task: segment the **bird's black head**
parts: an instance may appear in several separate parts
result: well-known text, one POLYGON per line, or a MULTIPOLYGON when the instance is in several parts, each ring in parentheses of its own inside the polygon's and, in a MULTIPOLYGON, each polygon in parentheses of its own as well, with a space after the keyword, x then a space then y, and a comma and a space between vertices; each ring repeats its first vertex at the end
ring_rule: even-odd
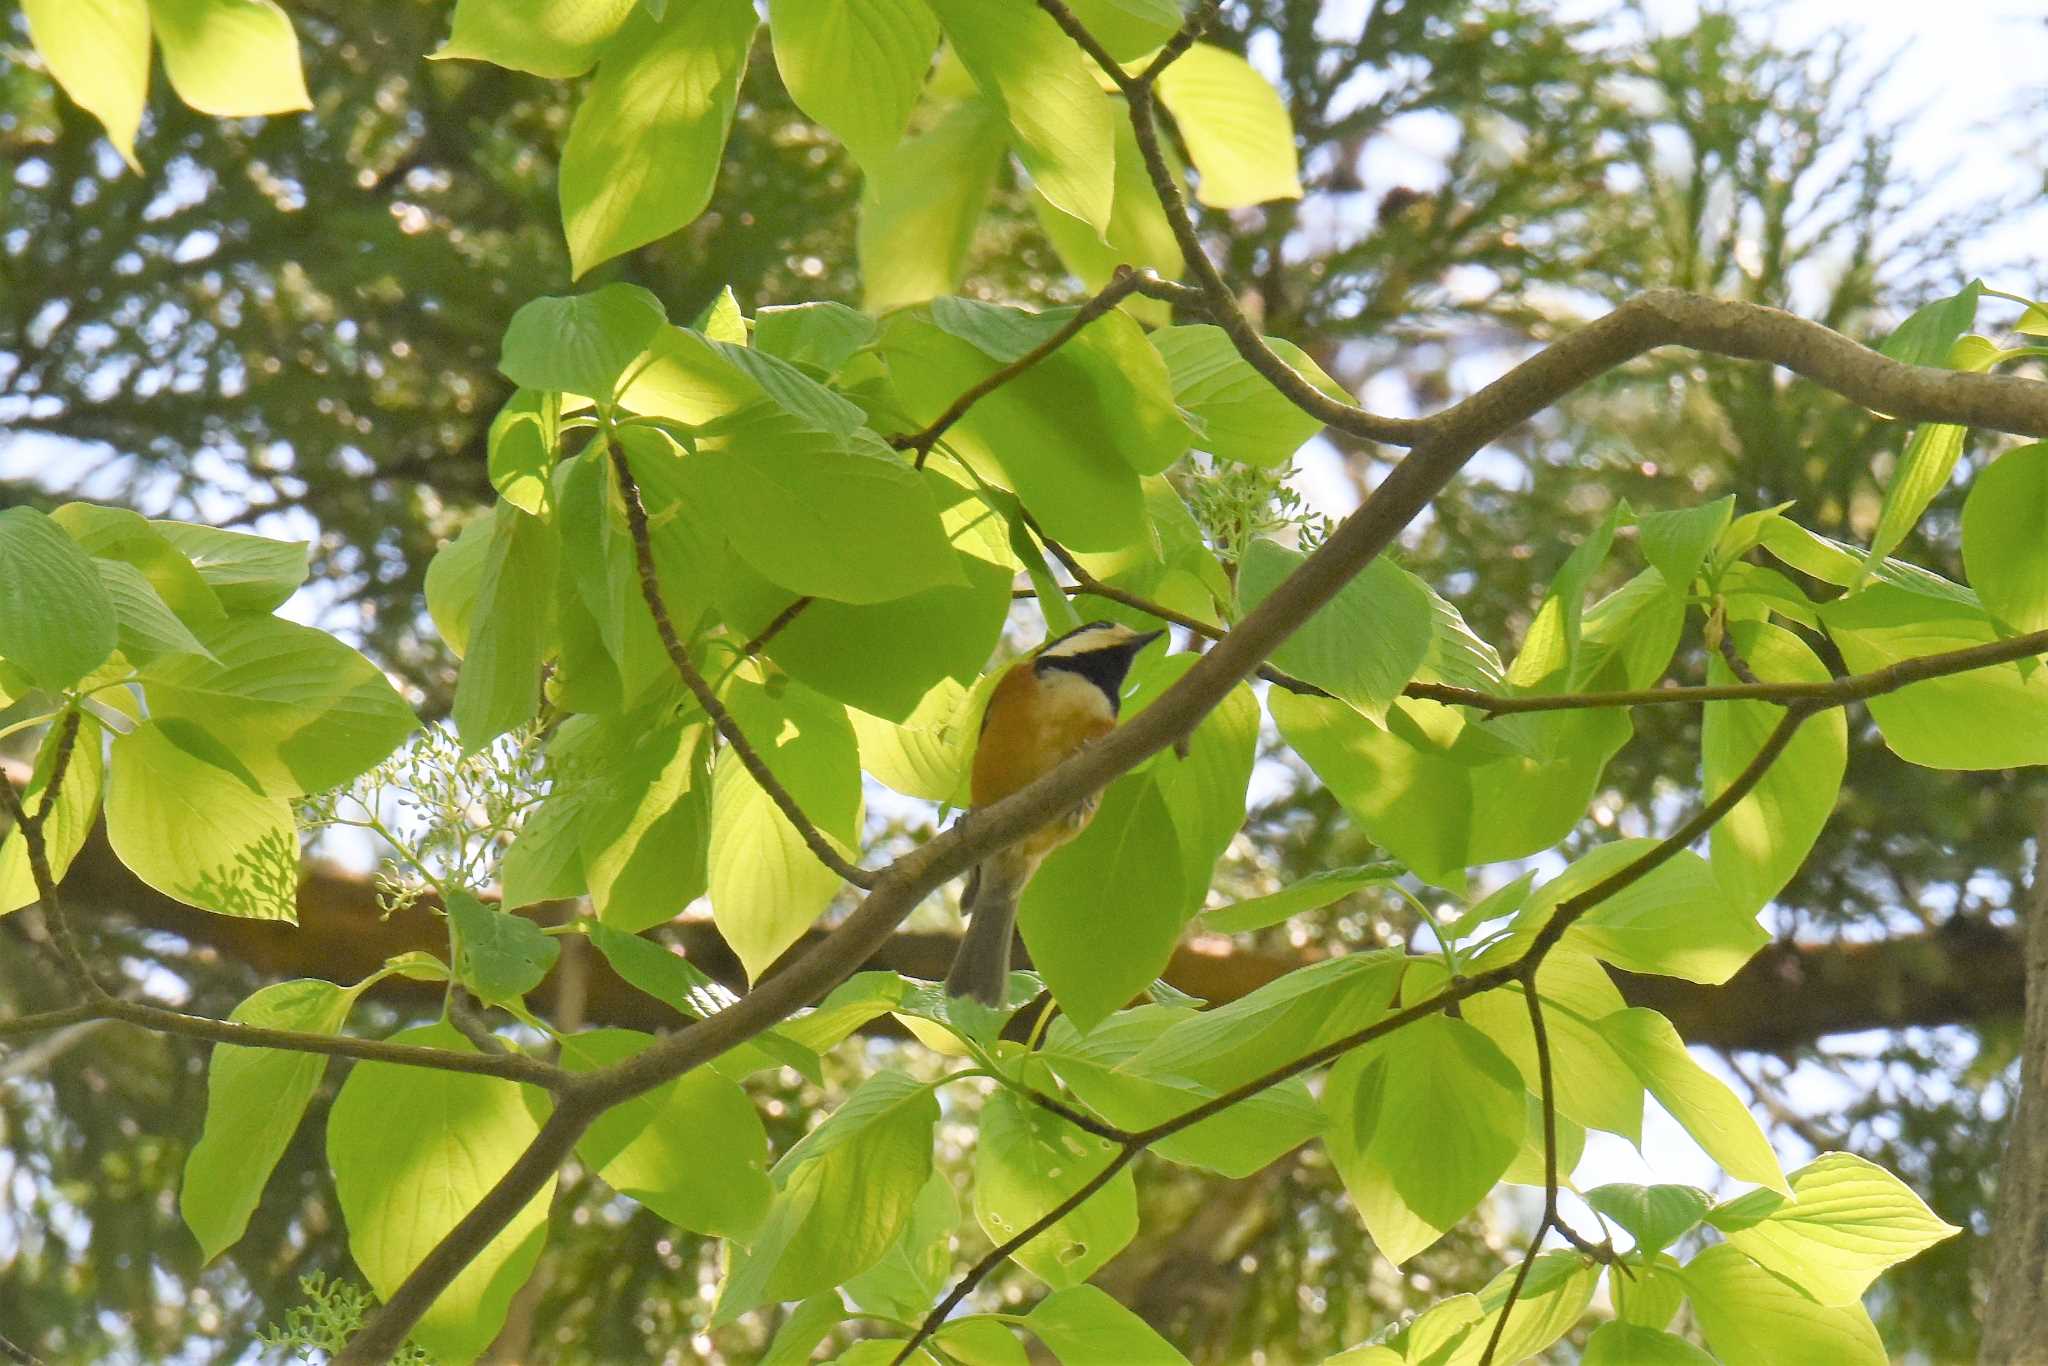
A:
POLYGON ((1109 621, 1092 621, 1047 643, 1036 657, 1035 668, 1042 675, 1053 670, 1073 673, 1096 685, 1108 699, 1113 714, 1119 707, 1121 689, 1136 655, 1150 643, 1166 634, 1163 629, 1142 633, 1109 621))

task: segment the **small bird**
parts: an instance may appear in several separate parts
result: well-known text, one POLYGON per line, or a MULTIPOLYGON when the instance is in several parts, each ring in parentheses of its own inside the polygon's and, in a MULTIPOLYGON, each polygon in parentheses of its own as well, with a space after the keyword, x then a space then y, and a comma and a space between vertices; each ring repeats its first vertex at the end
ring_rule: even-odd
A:
MULTIPOLYGON (((1123 683, 1137 654, 1166 631, 1138 632, 1109 621, 1094 621, 1049 642, 1005 672, 984 710, 971 776, 972 807, 985 807, 1027 786, 1115 726, 1123 683)), ((988 857, 972 871, 962 897, 962 910, 972 917, 945 984, 948 994, 1000 1007, 1005 999, 1017 904, 1023 888, 1049 853, 1076 837, 1094 815, 1097 798, 1091 795, 1061 818, 988 857)))

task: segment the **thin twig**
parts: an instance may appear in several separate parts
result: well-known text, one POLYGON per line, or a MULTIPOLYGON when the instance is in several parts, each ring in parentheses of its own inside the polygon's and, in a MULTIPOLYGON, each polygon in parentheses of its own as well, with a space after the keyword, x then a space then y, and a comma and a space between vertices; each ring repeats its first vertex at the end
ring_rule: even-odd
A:
POLYGON ((1110 312, 1131 294, 1140 292, 1150 273, 1119 265, 1110 283, 1082 304, 1054 333, 1019 357, 992 372, 959 395, 937 418, 920 430, 888 438, 893 448, 915 452, 914 467, 922 469, 935 443, 981 399, 1045 360, 1092 322, 1110 312))
POLYGON ((57 742, 48 779, 40 794, 37 810, 31 814, 11 783, 0 779, 0 804, 23 837, 33 879, 51 937, 69 974, 90 1002, 103 1002, 113 999, 94 974, 60 901, 53 895, 56 881, 49 863, 45 826, 58 801, 77 741, 82 716, 75 705, 67 708, 58 723, 57 742))
POLYGON ((780 612, 756 635, 742 646, 741 655, 748 657, 758 655, 765 647, 816 600, 812 595, 804 595, 796 598, 780 612))
POLYGON ((1755 686, 1762 686, 1762 680, 1756 675, 1742 655, 1729 632, 1724 629, 1717 633, 1717 649, 1732 674, 1742 683, 1755 686))
POLYGON ((673 624, 661 591, 647 515, 637 484, 622 446, 607 433, 604 441, 621 489, 630 536, 634 547, 642 594, 673 668, 758 786, 767 794, 819 862, 849 883, 864 889, 873 887, 876 875, 847 860, 807 816, 785 786, 776 777, 692 661, 673 624))

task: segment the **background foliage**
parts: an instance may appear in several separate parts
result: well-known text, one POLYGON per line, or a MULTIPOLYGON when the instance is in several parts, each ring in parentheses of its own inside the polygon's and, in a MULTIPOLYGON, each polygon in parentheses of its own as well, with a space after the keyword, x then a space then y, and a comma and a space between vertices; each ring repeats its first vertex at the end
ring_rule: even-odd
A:
MULTIPOLYGON (((0 496, 46 508, 70 494, 313 540, 311 609, 404 679, 429 717, 459 708, 453 663, 424 621, 426 561, 486 503, 490 421, 513 392, 497 367, 499 337, 528 296, 569 291, 557 178, 589 82, 538 78, 475 61, 425 61, 448 33, 445 6, 295 4, 311 116, 220 120, 159 95, 139 127, 135 175, 27 59, 0 69, 0 128, 13 168, 1 241, 0 400, 19 474, 0 496)), ((1781 305, 1875 341, 1913 303, 1952 290, 1957 246, 2002 205, 1951 206, 1937 217, 1892 163, 1898 130, 1870 124, 1849 51, 1776 48, 1757 13, 1715 14, 1661 37, 1627 10, 1576 23, 1541 5, 1379 5, 1339 33, 1309 4, 1230 6, 1218 40, 1274 71, 1302 151, 1303 199, 1202 212, 1268 332, 1293 338, 1340 384, 1434 408, 1485 368, 1645 285, 1671 284, 1781 305), (1430 185, 1368 182, 1366 152, 1424 125, 1448 148, 1430 185)), ((233 1256, 206 1269, 167 1203, 202 1111, 202 1050, 177 1041, 81 1030, 39 1073, 0 1090, 23 1237, 0 1295, 5 1323, 74 1325, 52 1354, 164 1356, 200 1340, 243 1344, 295 1302, 302 1272, 350 1273, 321 1151, 323 1090, 233 1256)), ((1629 368, 1525 433, 1441 503, 1403 557, 1491 640, 1518 640, 1572 545, 1625 497, 1637 508, 1681 508, 1732 493, 1743 510, 1794 499, 1806 525, 1857 544, 1869 540, 1898 431, 1848 403, 1761 370, 1686 356, 1629 368)), ((1393 1312, 1490 1276, 1517 1211, 1501 1207, 1396 1272, 1375 1256, 1318 1149, 1235 1184, 1148 1159, 1137 1166, 1141 1237, 1101 1279, 1167 1337, 1220 1361, 1263 1347, 1306 1357, 1351 1343, 1393 1312)), ((1965 1233, 1894 1274, 1872 1305, 1894 1349, 1966 1357, 2012 1036, 2004 1011, 1843 1041, 1804 1036, 1734 1060, 1788 1154, 1844 1145, 1902 1174, 1965 1233)), ((2031 772, 1943 773, 1901 765, 1863 724, 1849 729, 1843 807, 1766 919, 1784 942, 1963 940, 2013 925, 2038 795, 2031 772)), ((796 106, 764 49, 738 85, 735 127, 704 213, 592 276, 645 286, 686 322, 731 289, 749 313, 796 299, 861 299, 858 166, 796 106)), ((543 1273, 510 1331, 632 1360, 673 1348, 754 1358, 759 1325, 710 1326, 711 1251, 584 1178, 561 1189, 543 1273)), ((1273 753, 1253 821, 1227 851, 1218 894, 1236 900, 1371 857, 1371 845, 1291 759, 1273 753)), ((1006 162, 961 261, 967 293, 1011 302, 1061 303, 1086 292, 1055 252, 1060 226, 1006 162)), ((125 982, 219 1016, 273 975, 110 903, 92 910, 104 964, 125 982)), ((1701 743, 1688 712, 1645 711, 1565 852, 1660 827, 1701 743)), ((751 1083, 779 1152, 884 1058, 928 1076, 936 1063, 913 1045, 881 1038, 802 1081, 770 1072, 751 1083)), ((1243 943, 1281 951, 1410 943, 1418 913, 1384 886, 1366 884, 1313 923, 1298 920, 1243 943)), ((1217 542, 1305 519, 1284 493, 1252 474, 1192 494, 1217 542)), ((1961 484, 1940 496, 1899 553, 1960 579, 1961 484)), ((1381 477, 1380 450, 1312 451, 1323 496, 1340 501, 1381 477)), ((972 1106, 947 1093, 939 1167, 957 1175, 972 1151, 972 1106)), ((17 1010, 53 1004, 51 979, 22 951, 0 966, 17 1010)), ((872 802, 866 841, 921 834, 929 814, 872 802)), ((400 1025, 422 1016, 369 995, 357 1023, 400 1025)), ((1705 676, 1704 644, 1688 634, 1674 673, 1705 676)), ((1019 1275, 990 1297, 1025 1295, 1019 1275)))

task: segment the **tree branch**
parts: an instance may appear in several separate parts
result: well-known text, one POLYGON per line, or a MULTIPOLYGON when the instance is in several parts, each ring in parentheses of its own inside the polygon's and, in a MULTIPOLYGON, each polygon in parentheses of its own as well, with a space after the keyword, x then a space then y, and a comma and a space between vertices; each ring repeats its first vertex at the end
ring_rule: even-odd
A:
POLYGON ((847 860, 815 825, 755 749, 690 658, 673 625, 662 594, 654 558, 647 515, 631 467, 620 444, 607 431, 604 443, 621 488, 643 596, 652 616, 662 645, 679 677, 758 786, 768 795, 820 863, 848 882, 865 889, 874 886, 875 875, 847 860))

